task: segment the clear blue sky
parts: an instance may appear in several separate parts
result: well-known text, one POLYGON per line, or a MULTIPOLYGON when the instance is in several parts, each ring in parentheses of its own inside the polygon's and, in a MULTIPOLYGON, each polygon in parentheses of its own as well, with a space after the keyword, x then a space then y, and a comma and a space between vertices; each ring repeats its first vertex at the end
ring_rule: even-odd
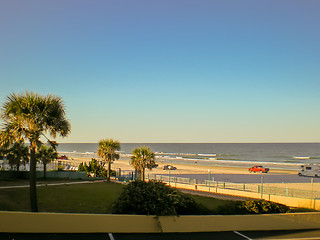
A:
POLYGON ((112 138, 125 142, 320 142, 320 0, 268 0, 263 1, 249 0, 163 0, 159 1, 141 0, 71 0, 67 1, 19 0, 0 0, 0 105, 11 92, 33 91, 42 94, 52 93, 63 98, 66 106, 67 114, 72 126, 72 133, 62 142, 96 142, 103 138, 112 138))

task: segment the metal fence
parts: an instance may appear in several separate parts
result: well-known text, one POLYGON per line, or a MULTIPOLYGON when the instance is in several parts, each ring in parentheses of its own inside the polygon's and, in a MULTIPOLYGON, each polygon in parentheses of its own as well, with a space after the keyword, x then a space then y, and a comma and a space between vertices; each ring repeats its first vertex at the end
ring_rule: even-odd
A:
POLYGON ((162 181, 174 186, 178 184, 194 185, 206 187, 209 192, 214 190, 215 188, 222 189, 227 189, 255 193, 265 194, 279 196, 283 196, 300 198, 309 199, 320 199, 320 191, 308 190, 297 189, 276 187, 266 186, 262 183, 257 184, 235 183, 226 182, 218 181, 212 181, 206 180, 202 181, 198 179, 185 178, 172 176, 150 174, 145 177, 150 180, 152 179, 162 181))

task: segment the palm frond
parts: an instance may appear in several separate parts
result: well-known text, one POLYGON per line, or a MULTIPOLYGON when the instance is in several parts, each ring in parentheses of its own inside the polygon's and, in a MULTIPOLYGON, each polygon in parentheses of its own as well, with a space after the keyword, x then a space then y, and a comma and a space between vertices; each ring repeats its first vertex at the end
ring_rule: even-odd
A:
POLYGON ((70 132, 70 124, 67 120, 62 99, 53 95, 44 96, 36 94, 32 92, 26 92, 23 94, 17 94, 13 93, 7 97, 7 99, 3 105, 1 115, 5 123, 4 129, 8 129, 8 126, 11 126, 11 129, 15 129, 15 132, 19 132, 25 137, 29 139, 38 139, 43 133, 48 132, 51 136, 55 138, 57 134, 63 137, 67 136, 70 132))

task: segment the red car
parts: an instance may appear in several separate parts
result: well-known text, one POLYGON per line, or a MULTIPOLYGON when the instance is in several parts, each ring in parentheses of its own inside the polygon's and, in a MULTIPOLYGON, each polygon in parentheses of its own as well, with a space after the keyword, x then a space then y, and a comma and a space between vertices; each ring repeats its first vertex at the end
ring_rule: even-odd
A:
POLYGON ((260 166, 256 165, 258 166, 254 166, 250 168, 249 167, 249 172, 254 172, 267 173, 269 170, 269 168, 265 168, 262 166, 260 166))
POLYGON ((63 156, 60 156, 56 159, 67 160, 68 160, 68 157, 65 155, 61 155, 63 156))

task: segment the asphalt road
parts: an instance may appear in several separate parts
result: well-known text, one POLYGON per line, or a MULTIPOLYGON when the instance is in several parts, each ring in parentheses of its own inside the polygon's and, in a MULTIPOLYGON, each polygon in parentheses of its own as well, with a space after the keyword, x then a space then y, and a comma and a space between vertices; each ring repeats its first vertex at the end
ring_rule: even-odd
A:
MULTIPOLYGON (((211 181, 213 177, 215 181, 229 182, 236 183, 261 183, 261 177, 263 177, 263 182, 266 183, 310 183, 312 178, 310 177, 301 177, 297 175, 287 174, 278 174, 266 173, 268 174, 262 173, 264 174, 256 173, 251 173, 249 174, 212 174, 210 175, 211 181)), ((171 176, 181 177, 202 180, 208 180, 209 176, 208 174, 171 174, 171 176)), ((313 178, 314 183, 319 182, 320 182, 320 178, 313 178)), ((168 174, 163 174, 166 175, 168 174)))
POLYGON ((107 240, 163 240, 210 240, 214 239, 237 240, 273 239, 286 240, 320 239, 320 230, 292 230, 290 231, 246 231, 214 232, 192 233, 156 233, 152 234, 142 233, 127 233, 119 234, 115 233, 111 234, 106 233, 86 234, 61 234, 45 233, 41 234, 33 233, 26 234, 26 233, 21 234, 13 233, 0 233, 0 240, 67 240, 107 240))

